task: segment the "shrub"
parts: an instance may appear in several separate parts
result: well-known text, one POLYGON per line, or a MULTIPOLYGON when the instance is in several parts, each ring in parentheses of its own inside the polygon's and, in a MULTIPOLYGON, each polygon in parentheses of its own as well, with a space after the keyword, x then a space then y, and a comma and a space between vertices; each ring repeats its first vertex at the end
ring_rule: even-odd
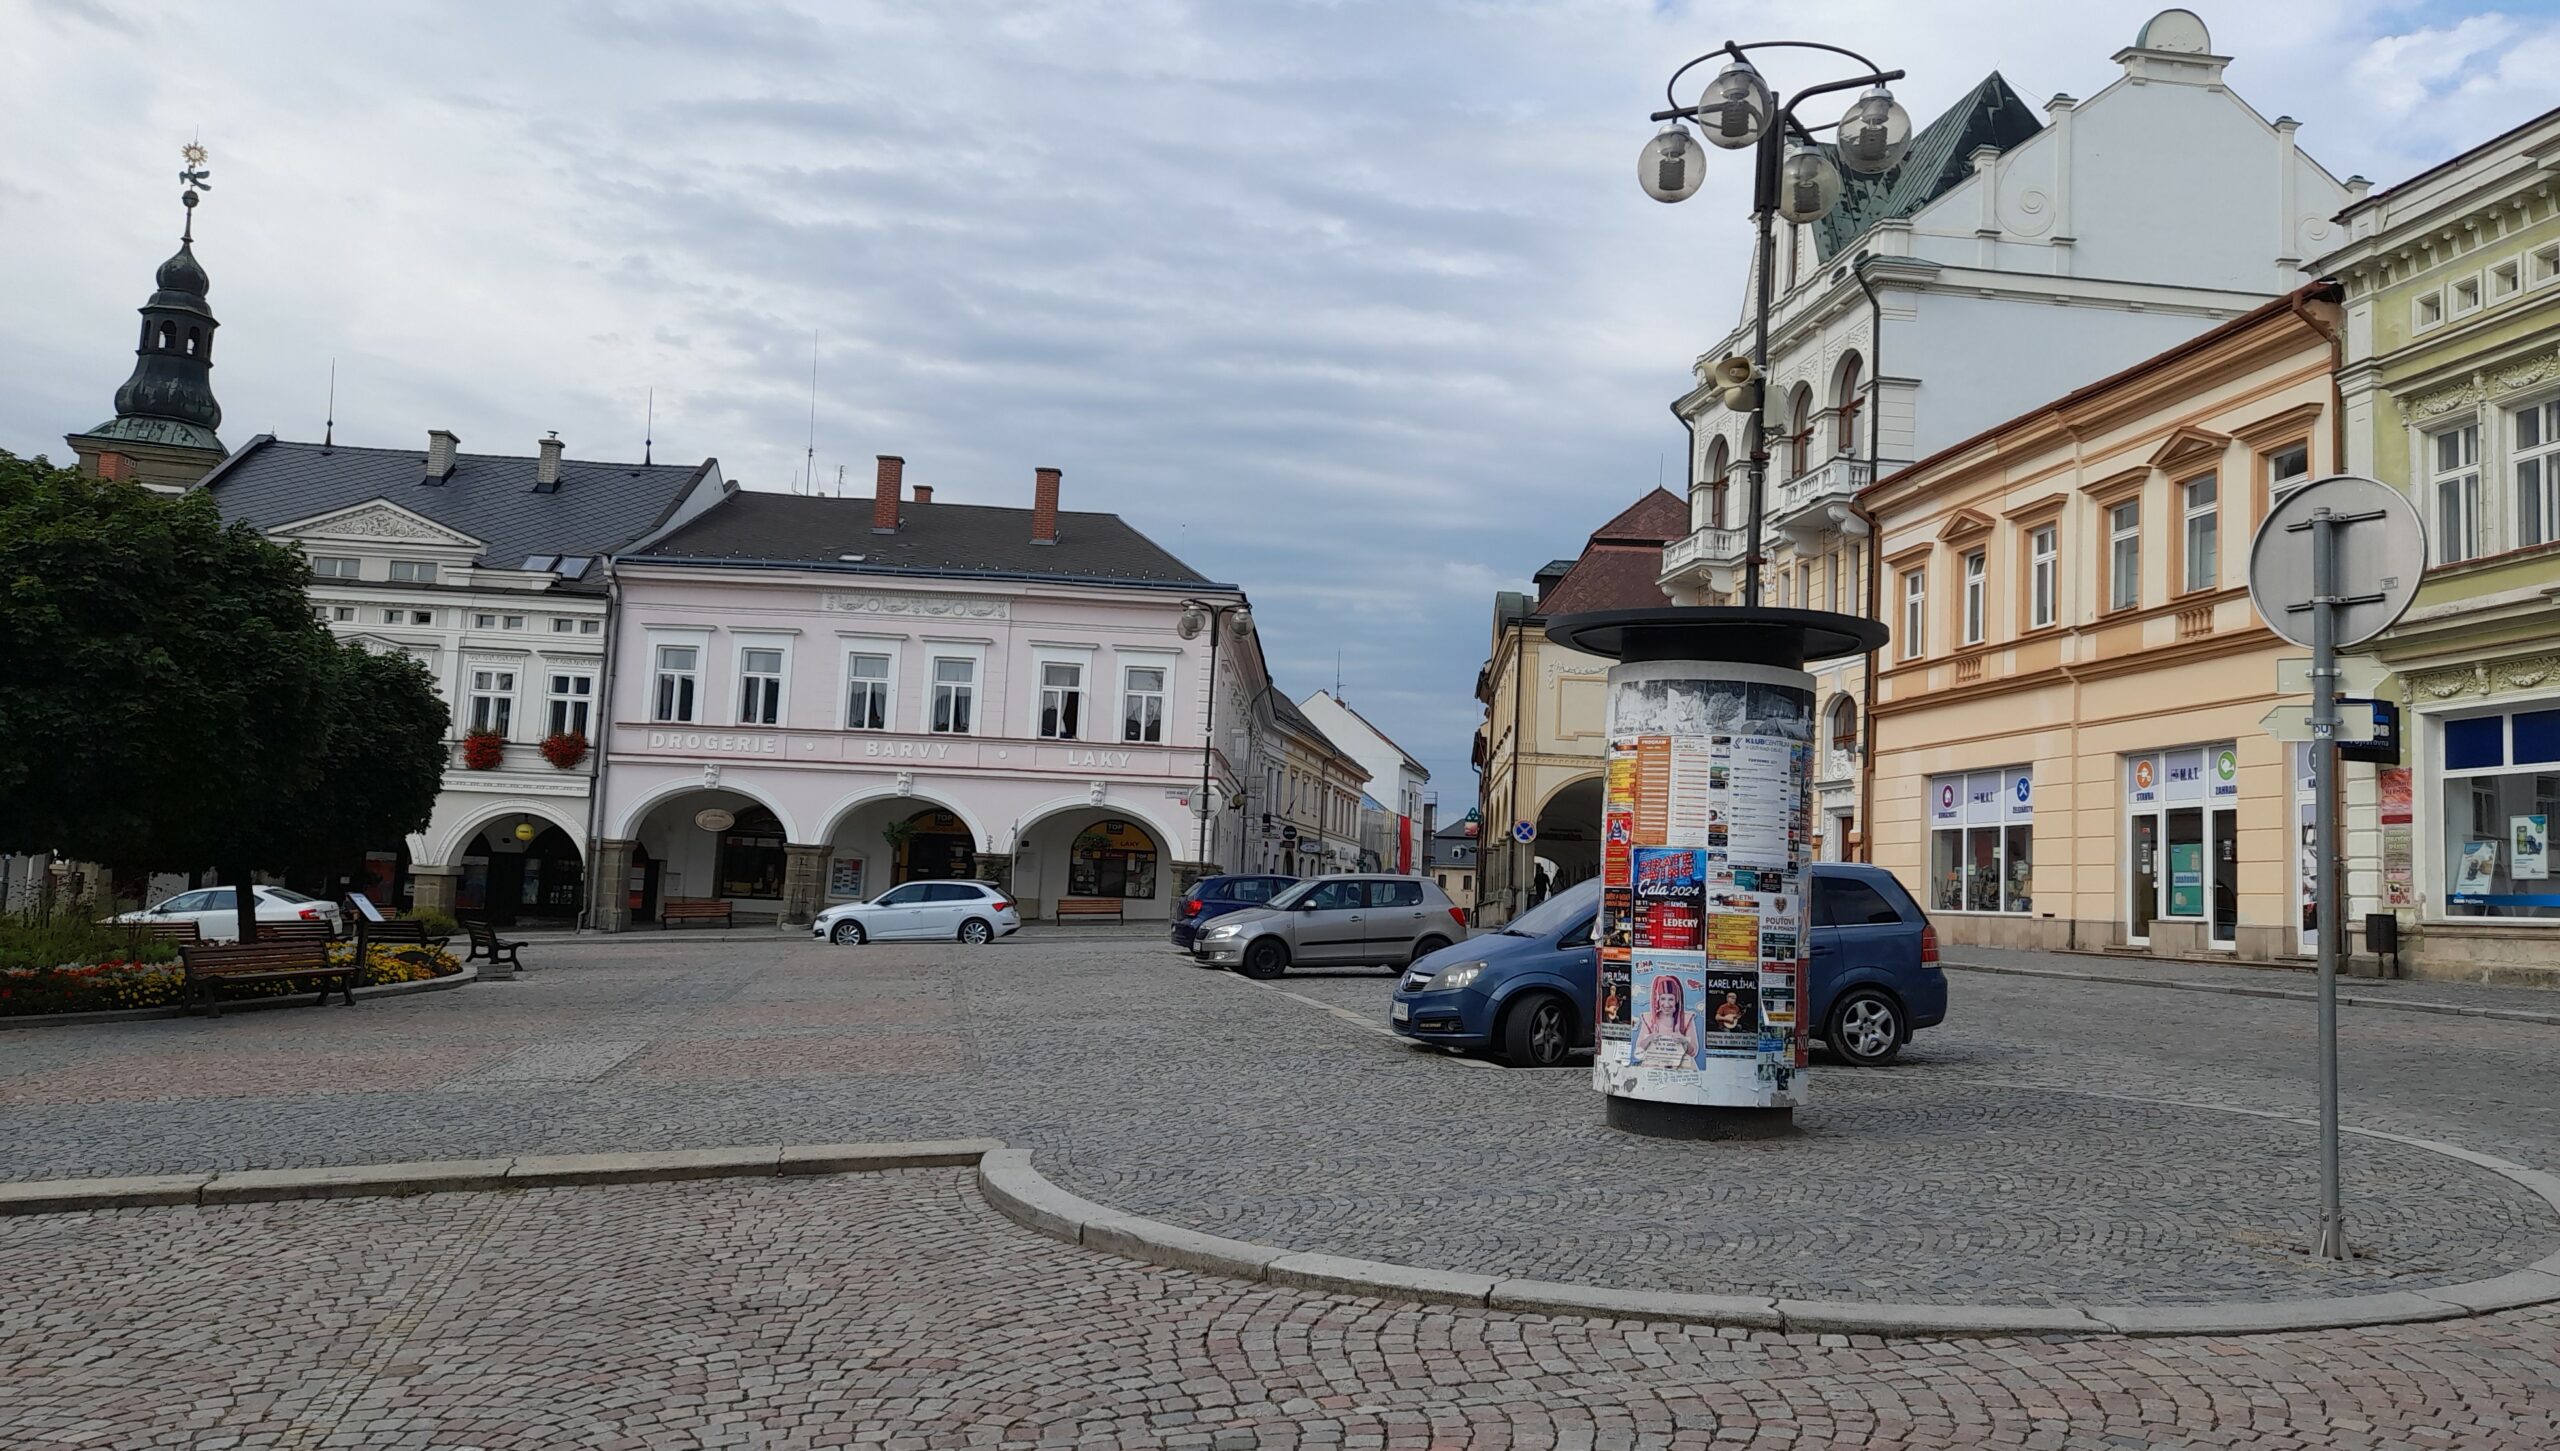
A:
MULTIPOLYGON (((0 1016, 159 1007, 191 1002, 179 966, 128 960, 102 961, 80 966, 0 969, 0 1016)), ((458 973, 461 963, 449 951, 387 946, 371 948, 358 981, 361 986, 417 981, 458 973)), ((272 981, 222 984, 216 994, 224 1001, 302 994, 313 990, 303 984, 272 981)), ((353 944, 335 943, 329 948, 332 963, 345 963, 353 957, 353 944)))
POLYGON ((461 935, 462 927, 455 917, 443 911, 431 908, 413 910, 405 914, 407 919, 421 922, 430 936, 451 937, 461 935))
POLYGON ((107 924, 96 920, 97 910, 76 901, 58 908, 50 918, 0 917, 0 970, 45 968, 112 961, 173 963, 178 959, 174 944, 155 942, 140 924, 107 924))

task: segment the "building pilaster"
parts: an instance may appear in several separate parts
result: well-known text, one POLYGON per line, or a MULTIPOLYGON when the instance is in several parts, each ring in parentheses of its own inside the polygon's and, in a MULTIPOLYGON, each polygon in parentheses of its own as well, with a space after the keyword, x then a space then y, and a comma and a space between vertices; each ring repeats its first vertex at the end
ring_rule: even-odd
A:
POLYGON ((786 862, 781 911, 784 924, 805 925, 814 919, 822 900, 828 848, 825 844, 785 844, 786 862))
POLYGON ((636 843, 631 840, 605 840, 596 841, 592 867, 589 874, 589 924, 594 930, 612 932, 626 931, 630 925, 628 877, 636 843))
POLYGON ((434 911, 450 916, 455 915, 458 884, 462 871, 461 866, 437 866, 414 864, 411 869, 414 912, 434 911))

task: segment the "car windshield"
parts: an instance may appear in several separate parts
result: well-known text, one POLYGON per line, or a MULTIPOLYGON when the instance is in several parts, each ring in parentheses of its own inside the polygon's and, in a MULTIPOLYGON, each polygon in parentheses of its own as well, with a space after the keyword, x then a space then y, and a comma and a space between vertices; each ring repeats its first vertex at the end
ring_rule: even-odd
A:
POLYGON ((1322 878, 1297 882, 1273 896, 1266 905, 1278 909, 1295 908, 1304 897, 1322 883, 1322 878))
POLYGON ((1601 883, 1596 877, 1563 889, 1502 928, 1501 934, 1534 938, 1547 936, 1574 924, 1594 911, 1598 901, 1601 883))

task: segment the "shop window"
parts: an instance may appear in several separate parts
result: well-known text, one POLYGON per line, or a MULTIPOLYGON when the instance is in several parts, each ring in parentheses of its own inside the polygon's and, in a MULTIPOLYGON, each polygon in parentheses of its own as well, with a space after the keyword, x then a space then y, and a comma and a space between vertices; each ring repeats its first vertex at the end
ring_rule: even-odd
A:
POLYGON ((1150 899, 1156 895, 1158 855, 1153 839, 1141 828, 1127 821, 1107 820, 1080 831, 1071 843, 1068 891, 1069 896, 1150 899))
POLYGON ((2505 716, 2489 716, 2447 722, 2444 731, 2444 765, 2449 772, 2505 766, 2505 716))
POLYGON ((1929 910, 1946 911, 2030 913, 2033 909, 2033 775, 2026 766, 2000 770, 1935 777, 1928 782, 1931 831, 1929 910))
POLYGON ((750 807, 738 812, 730 828, 720 834, 716 857, 717 894, 725 898, 780 899, 786 858, 784 833, 777 818, 767 808, 750 807))
POLYGON ((2530 920, 2560 919, 2560 894, 2551 884, 2549 834, 2554 817, 2560 817, 2560 708, 2451 720, 2443 726, 2442 833, 2446 912, 2451 916, 2530 920))

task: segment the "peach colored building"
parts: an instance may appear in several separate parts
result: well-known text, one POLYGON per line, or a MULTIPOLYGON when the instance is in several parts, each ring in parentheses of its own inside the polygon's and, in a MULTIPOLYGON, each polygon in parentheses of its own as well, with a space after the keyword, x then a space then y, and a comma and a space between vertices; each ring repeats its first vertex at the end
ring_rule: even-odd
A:
MULTIPOLYGON (((1948 943, 2272 958, 2300 955, 2309 802, 2298 749, 2271 739, 2259 722, 2277 704, 2277 659, 2301 652, 2263 628, 2245 590, 2248 543, 2273 494, 2337 469, 2332 347, 2340 317, 2334 286, 2317 283, 1918 462, 1864 492, 1859 503, 1876 530, 1889 643, 1873 706, 1874 857, 1914 889, 1948 943)), ((2370 791, 2370 768, 2350 768, 2350 784, 2370 791)))

